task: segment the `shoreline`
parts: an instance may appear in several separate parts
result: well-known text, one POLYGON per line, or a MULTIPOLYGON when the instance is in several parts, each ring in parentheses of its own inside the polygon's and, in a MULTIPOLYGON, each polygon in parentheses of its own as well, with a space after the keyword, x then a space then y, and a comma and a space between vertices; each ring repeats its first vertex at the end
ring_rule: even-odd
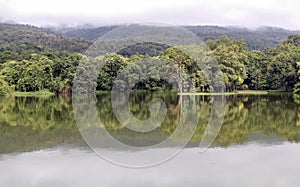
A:
POLYGON ((226 96, 233 95, 264 95, 279 94, 290 93, 294 93, 291 91, 292 92, 287 91, 277 90, 238 90, 240 91, 228 92, 205 92, 187 93, 178 93, 178 95, 200 95, 207 96, 222 95, 226 96))
POLYGON ((16 91, 18 92, 14 92, 10 95, 12 96, 19 97, 48 97, 58 95, 52 92, 46 91, 28 92, 22 92, 16 91))
MULTIPOLYGON (((290 93, 294 93, 292 92, 285 91, 279 90, 238 90, 240 91, 228 92, 191 92, 177 93, 179 95, 196 95, 209 96, 222 95, 226 96, 235 95, 264 95, 277 94, 290 93)), ((58 95, 65 95, 63 94, 56 94, 52 92, 46 91, 39 91, 35 92, 14 92, 10 95, 12 96, 19 97, 48 97, 58 95)), ((105 94, 110 93, 109 91, 96 91, 95 94, 105 94)), ((150 92, 146 90, 134 90, 133 92, 139 93, 148 92, 150 92)), ((171 92, 173 91, 167 92, 158 91, 156 92, 169 93, 175 93, 177 92, 171 92)), ((155 93, 155 91, 149 91, 155 93)), ((72 95, 71 93, 70 96, 72 95)))

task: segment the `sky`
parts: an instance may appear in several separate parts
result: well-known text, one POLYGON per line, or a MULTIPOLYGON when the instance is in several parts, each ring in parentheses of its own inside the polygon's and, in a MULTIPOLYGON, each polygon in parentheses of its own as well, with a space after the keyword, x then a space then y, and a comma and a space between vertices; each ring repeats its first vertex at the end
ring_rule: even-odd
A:
POLYGON ((96 26, 134 23, 155 22, 177 25, 207 25, 236 26, 252 28, 256 28, 262 26, 273 26, 296 30, 300 30, 300 0, 179 0, 98 0, 0 0, 0 17, 1 21, 14 21, 18 23, 31 24, 39 26, 57 26, 62 25, 73 26, 87 24, 98 25, 96 26))

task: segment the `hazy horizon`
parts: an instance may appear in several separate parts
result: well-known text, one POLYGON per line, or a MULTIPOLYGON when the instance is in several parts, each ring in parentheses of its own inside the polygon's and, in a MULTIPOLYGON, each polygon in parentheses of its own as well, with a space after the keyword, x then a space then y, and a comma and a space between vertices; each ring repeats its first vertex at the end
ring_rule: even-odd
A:
POLYGON ((223 1, 219 0, 209 1, 198 1, 194 0, 178 1, 167 0, 163 1, 153 0, 155 1, 144 1, 132 0, 122 1, 118 0, 100 1, 87 0, 79 2, 68 0, 63 1, 59 0, 47 0, 43 1, 31 0, 26 1, 16 0, 0 0, 0 22, 11 21, 22 24, 28 24, 42 27, 49 26, 55 27, 62 26, 70 27, 82 26, 87 24, 95 26, 120 25, 132 23, 151 22, 165 23, 175 25, 208 25, 215 26, 236 27, 254 29, 267 26, 270 27, 277 27, 292 30, 300 30, 300 23, 298 20, 300 13, 298 10, 300 3, 292 0, 259 1, 255 0, 249 2, 234 0, 223 1))
MULTIPOLYGON (((56 29, 65 28, 94 28, 103 27, 116 26, 120 26, 128 24, 136 24, 134 23, 106 24, 98 24, 88 23, 84 23, 73 25, 62 24, 58 25, 40 25, 31 23, 21 22, 17 22, 13 20, 1 20, 1 17, 0 19, 0 23, 8 24, 12 24, 29 25, 41 28, 52 28, 56 29)), ((216 25, 210 24, 188 24, 184 25, 176 25, 179 26, 184 26, 182 27, 189 26, 201 26, 206 27, 204 26, 213 27, 219 27, 230 28, 241 29, 254 30, 258 30, 268 28, 272 28, 288 30, 293 31, 300 31, 300 29, 287 28, 278 26, 268 25, 262 25, 255 27, 249 27, 237 25, 222 25, 214 24, 216 25)))

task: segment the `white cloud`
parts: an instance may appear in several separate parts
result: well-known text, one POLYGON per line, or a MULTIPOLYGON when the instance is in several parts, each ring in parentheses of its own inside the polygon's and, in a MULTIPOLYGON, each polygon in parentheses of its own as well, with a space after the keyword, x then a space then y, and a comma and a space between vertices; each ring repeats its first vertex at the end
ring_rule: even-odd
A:
POLYGON ((296 29, 300 29, 300 13, 299 8, 300 2, 291 0, 253 0, 249 1, 233 0, 156 0, 147 1, 137 0, 104 0, 106 1, 92 0, 77 1, 71 0, 0 0, 0 17, 6 20, 14 20, 18 22, 35 24, 39 25, 78 24, 90 23, 99 25, 128 23, 133 22, 160 22, 183 25, 190 24, 200 24, 235 25, 251 27, 257 27, 263 25, 268 25, 296 29))

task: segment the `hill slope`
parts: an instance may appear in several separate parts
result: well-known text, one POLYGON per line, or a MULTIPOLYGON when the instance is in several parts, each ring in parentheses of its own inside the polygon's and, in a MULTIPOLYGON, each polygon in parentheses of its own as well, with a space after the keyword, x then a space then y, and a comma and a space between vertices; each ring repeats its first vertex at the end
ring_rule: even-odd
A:
MULTIPOLYGON (((296 34, 300 34, 300 31, 292 31, 279 28, 269 27, 264 27, 256 30, 252 30, 244 28, 232 27, 207 26, 185 26, 185 28, 189 30, 195 34, 203 40, 206 41, 210 39, 216 39, 223 35, 227 35, 230 39, 242 39, 246 41, 249 49, 253 49, 262 50, 266 48, 273 48, 285 39, 290 35, 296 34)), ((81 29, 74 28, 69 30, 63 34, 68 37, 83 38, 91 40, 95 40, 118 26, 106 26, 108 27, 86 28, 79 28, 81 29)))
POLYGON ((273 48, 280 43, 290 35, 299 34, 300 31, 292 31, 279 28, 269 27, 264 27, 254 30, 247 29, 245 28, 229 27, 207 26, 187 26, 186 28, 192 32, 205 41, 209 39, 215 40, 216 39, 223 35, 227 35, 230 39, 242 39, 246 41, 249 49, 253 49, 262 50, 266 48, 273 48))
MULTIPOLYGON (((9 44, 19 45, 24 43, 28 46, 51 49, 58 51, 79 52, 83 52, 92 44, 92 40, 95 40, 110 31, 118 27, 118 26, 91 27, 85 28, 81 27, 69 28, 66 30, 56 30, 48 28, 41 28, 28 25, 14 24, 0 23, 0 48, 9 44)), ((205 41, 212 39, 213 40, 218 38, 223 35, 227 35, 230 39, 242 39, 246 41, 249 49, 253 49, 262 50, 266 48, 273 48, 280 43, 290 35, 300 34, 300 31, 292 31, 279 28, 269 27, 264 27, 256 30, 252 30, 244 28, 211 26, 185 26, 185 28, 189 30, 205 41)))
POLYGON ((33 46, 35 47, 51 49, 59 51, 78 52, 83 52, 90 46, 92 42, 85 39, 77 38, 70 38, 54 32, 49 29, 43 28, 39 28, 34 26, 17 24, 10 24, 2 23, 0 26, 0 48, 9 45, 17 45, 25 44, 29 46, 33 46))

